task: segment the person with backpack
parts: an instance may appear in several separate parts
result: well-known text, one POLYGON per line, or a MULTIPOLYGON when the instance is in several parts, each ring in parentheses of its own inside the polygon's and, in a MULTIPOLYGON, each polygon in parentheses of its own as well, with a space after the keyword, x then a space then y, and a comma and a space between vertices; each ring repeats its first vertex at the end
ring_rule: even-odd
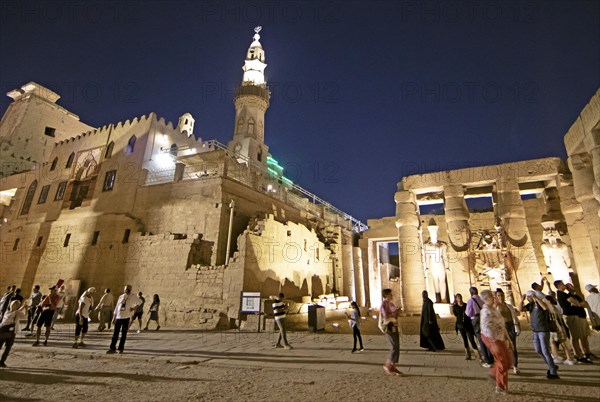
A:
POLYGON ((483 308, 483 300, 479 297, 477 288, 473 286, 469 288, 469 290, 471 297, 467 303, 465 314, 471 319, 476 338, 477 338, 479 346, 479 353, 482 358, 481 365, 486 368, 491 368, 493 365, 493 356, 489 350, 483 342, 481 337, 480 318, 481 309, 483 308))

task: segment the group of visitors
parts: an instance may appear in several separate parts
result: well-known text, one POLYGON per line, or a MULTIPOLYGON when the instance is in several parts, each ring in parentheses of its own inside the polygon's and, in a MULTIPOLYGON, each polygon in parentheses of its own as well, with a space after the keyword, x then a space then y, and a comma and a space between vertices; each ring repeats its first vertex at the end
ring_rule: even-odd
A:
MULTIPOLYGON (((590 352, 588 338, 590 332, 586 317, 586 308, 594 329, 600 329, 600 293, 596 286, 589 284, 584 287, 589 294, 587 301, 581 297, 571 283, 565 284, 561 281, 555 281, 556 294, 550 290, 548 295, 543 293, 544 284, 549 282, 544 278, 540 284, 534 283, 521 302, 518 310, 506 301, 506 295, 502 289, 478 291, 476 287, 469 288, 471 298, 465 303, 461 294, 456 294, 450 311, 456 318, 455 329, 462 337, 466 360, 472 360, 473 353, 477 353, 481 366, 491 369, 490 376, 496 380, 495 392, 502 394, 508 392, 508 372, 512 368, 514 374, 520 374, 518 363, 517 338, 521 332, 518 316, 520 312, 529 311, 534 349, 544 360, 548 368, 546 376, 549 380, 559 379, 557 364, 592 364, 591 358, 597 358, 590 352), (558 349, 562 346, 565 351, 566 359, 561 356, 558 349)), ((391 348, 390 353, 383 367, 387 374, 402 375, 396 367, 399 355, 399 341, 398 318, 400 310, 392 303, 392 289, 384 289, 382 293, 383 300, 380 311, 379 326, 386 336, 391 348)), ((439 330, 433 303, 429 298, 427 291, 422 291, 423 301, 420 328, 420 346, 434 352, 444 349, 444 343, 439 330)))
MULTIPOLYGON (((54 285, 50 287, 48 295, 42 295, 39 285, 35 285, 27 303, 23 302, 23 298, 16 286, 9 286, 6 292, 0 300, 1 319, 0 324, 0 348, 5 347, 0 362, 0 367, 6 367, 5 362, 10 352, 16 336, 20 331, 20 321, 27 318, 27 324, 24 330, 33 334, 35 328, 35 341, 32 346, 47 346, 50 335, 57 315, 62 314, 61 307, 65 305, 65 291, 64 286, 54 285), (46 328, 44 339, 40 344, 42 327, 46 328)), ((106 288, 95 310, 94 303, 95 288, 91 287, 84 291, 77 301, 75 313, 75 338, 73 349, 85 346, 84 339, 87 333, 92 311, 98 311, 99 324, 98 331, 102 331, 108 326, 115 325, 108 354, 123 353, 128 330, 137 319, 138 325, 138 334, 142 329, 142 319, 145 300, 141 292, 136 296, 131 294, 132 287, 126 284, 123 294, 118 297, 116 304, 110 290, 106 288)), ((148 330, 149 321, 156 321, 156 330, 160 329, 159 315, 160 303, 159 297, 156 293, 148 311, 149 315, 144 330, 148 330)))

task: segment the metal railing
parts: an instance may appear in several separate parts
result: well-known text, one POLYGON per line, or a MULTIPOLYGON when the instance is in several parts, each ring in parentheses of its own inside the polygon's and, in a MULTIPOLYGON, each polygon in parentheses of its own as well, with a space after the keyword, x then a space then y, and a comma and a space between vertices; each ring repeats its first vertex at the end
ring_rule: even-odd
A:
MULTIPOLYGON (((305 198, 313 204, 324 208, 329 212, 340 217, 344 220, 351 222, 352 230, 356 232, 361 232, 368 229, 367 225, 357 219, 335 207, 331 204, 296 184, 292 183, 280 183, 288 189, 287 198, 278 193, 270 193, 270 195, 280 199, 284 202, 291 204, 298 208, 304 208, 305 206, 301 199, 305 198)), ((273 179, 279 179, 279 177, 269 172, 265 166, 227 148, 227 146, 215 140, 210 140, 203 143, 203 147, 209 151, 221 150, 225 152, 226 156, 233 158, 246 164, 248 171, 235 169, 227 169, 226 176, 243 184, 253 187, 250 173, 254 172, 273 179)), ((183 180, 191 180, 200 179, 204 177, 223 175, 224 170, 222 164, 212 162, 203 162, 198 164, 188 165, 185 168, 183 180)), ((155 184, 172 181, 174 177, 175 168, 149 171, 146 184, 155 184)), ((321 218, 325 218, 320 212, 312 210, 312 212, 321 218)), ((169 152, 168 149, 163 152, 169 152)))

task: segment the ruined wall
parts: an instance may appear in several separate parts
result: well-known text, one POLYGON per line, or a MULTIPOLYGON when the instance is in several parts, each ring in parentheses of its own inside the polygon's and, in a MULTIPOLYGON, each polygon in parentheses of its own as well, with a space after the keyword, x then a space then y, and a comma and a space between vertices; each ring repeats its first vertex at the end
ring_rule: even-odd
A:
POLYGON ((234 259, 244 261, 244 291, 251 291, 260 292, 264 298, 282 291, 286 294, 286 298, 299 299, 303 296, 310 295, 314 297, 330 291, 331 287, 329 273, 331 261, 330 252, 319 240, 314 230, 307 229, 304 225, 288 222, 284 224, 275 220, 274 216, 270 215, 250 226, 249 230, 238 238, 238 246, 239 252, 234 259))

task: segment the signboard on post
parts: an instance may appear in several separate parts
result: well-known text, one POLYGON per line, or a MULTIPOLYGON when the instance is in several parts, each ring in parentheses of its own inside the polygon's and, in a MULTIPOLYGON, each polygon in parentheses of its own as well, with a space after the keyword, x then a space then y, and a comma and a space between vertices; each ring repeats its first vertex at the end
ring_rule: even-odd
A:
POLYGON ((259 292, 242 292, 241 305, 240 312, 245 313, 255 313, 260 314, 261 310, 261 296, 259 292))
POLYGON ((258 332, 260 332, 260 326, 261 304, 261 294, 258 292, 242 292, 241 296, 240 317, 240 325, 241 323, 241 313, 252 314, 257 314, 259 318, 258 321, 258 332))

